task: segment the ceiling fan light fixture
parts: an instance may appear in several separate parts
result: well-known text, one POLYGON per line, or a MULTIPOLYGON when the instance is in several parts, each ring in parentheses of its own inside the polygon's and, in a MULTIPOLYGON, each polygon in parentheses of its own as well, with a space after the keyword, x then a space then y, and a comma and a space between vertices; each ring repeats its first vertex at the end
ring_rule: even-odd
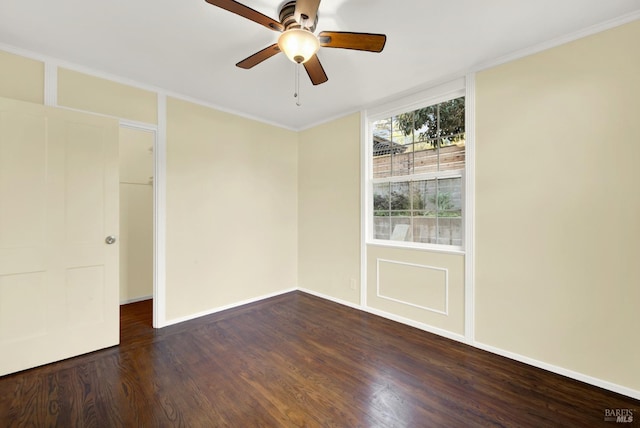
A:
POLYGON ((289 59, 295 63, 301 64, 306 62, 316 54, 320 47, 319 39, 314 34, 307 30, 299 28, 287 30, 281 34, 278 40, 278 46, 282 52, 284 52, 289 59))

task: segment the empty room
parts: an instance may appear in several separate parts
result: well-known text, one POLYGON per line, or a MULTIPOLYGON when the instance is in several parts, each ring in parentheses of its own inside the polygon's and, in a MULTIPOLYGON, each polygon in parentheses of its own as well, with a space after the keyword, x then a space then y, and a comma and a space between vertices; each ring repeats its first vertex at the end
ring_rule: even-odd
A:
POLYGON ((637 426, 640 422, 640 167, 640 0, 453 0, 299 0, 77 1, 11 0, 0 3, 0 426, 71 427, 306 427, 637 426))

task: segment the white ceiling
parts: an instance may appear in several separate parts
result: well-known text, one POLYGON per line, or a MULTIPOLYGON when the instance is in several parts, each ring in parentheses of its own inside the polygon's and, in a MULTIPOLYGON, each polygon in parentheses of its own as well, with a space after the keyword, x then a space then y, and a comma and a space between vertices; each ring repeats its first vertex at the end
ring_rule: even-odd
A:
MULTIPOLYGON (((640 17, 640 0, 321 0, 317 30, 354 31, 387 34, 387 45, 381 54, 325 48, 318 53, 329 79, 324 85, 312 86, 303 69, 301 76, 301 107, 297 107, 293 98, 295 65, 280 54, 247 71, 234 66, 237 62, 276 41, 278 33, 200 0, 0 0, 0 44, 55 58, 79 66, 158 88, 247 116, 296 130, 311 126, 460 73, 508 54, 546 42, 622 16, 640 17)), ((276 20, 281 0, 243 0, 244 4, 276 20)))

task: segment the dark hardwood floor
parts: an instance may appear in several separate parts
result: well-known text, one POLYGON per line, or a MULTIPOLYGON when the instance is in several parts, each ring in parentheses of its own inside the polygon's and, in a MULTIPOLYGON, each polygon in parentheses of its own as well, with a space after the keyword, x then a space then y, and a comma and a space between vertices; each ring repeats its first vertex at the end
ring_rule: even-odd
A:
POLYGON ((513 361, 397 323, 298 292, 292 293, 158 330, 152 329, 150 300, 121 307, 122 330, 120 346, 0 378, 0 427, 71 427, 297 427, 463 427, 486 426, 525 427, 575 427, 620 426, 604 420, 605 409, 633 409, 634 422, 622 426, 639 426, 640 402, 635 400, 513 361))

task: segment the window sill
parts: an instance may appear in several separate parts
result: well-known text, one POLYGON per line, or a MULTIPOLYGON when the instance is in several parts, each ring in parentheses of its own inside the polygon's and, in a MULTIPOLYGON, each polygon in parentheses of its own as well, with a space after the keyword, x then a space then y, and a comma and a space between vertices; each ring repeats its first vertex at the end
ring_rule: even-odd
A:
POLYGON ((463 247, 445 245, 441 245, 418 243, 402 241, 397 241, 373 239, 369 239, 364 243, 367 245, 381 247, 388 247, 402 249, 408 249, 429 252, 442 253, 458 255, 465 255, 466 253, 463 247))

